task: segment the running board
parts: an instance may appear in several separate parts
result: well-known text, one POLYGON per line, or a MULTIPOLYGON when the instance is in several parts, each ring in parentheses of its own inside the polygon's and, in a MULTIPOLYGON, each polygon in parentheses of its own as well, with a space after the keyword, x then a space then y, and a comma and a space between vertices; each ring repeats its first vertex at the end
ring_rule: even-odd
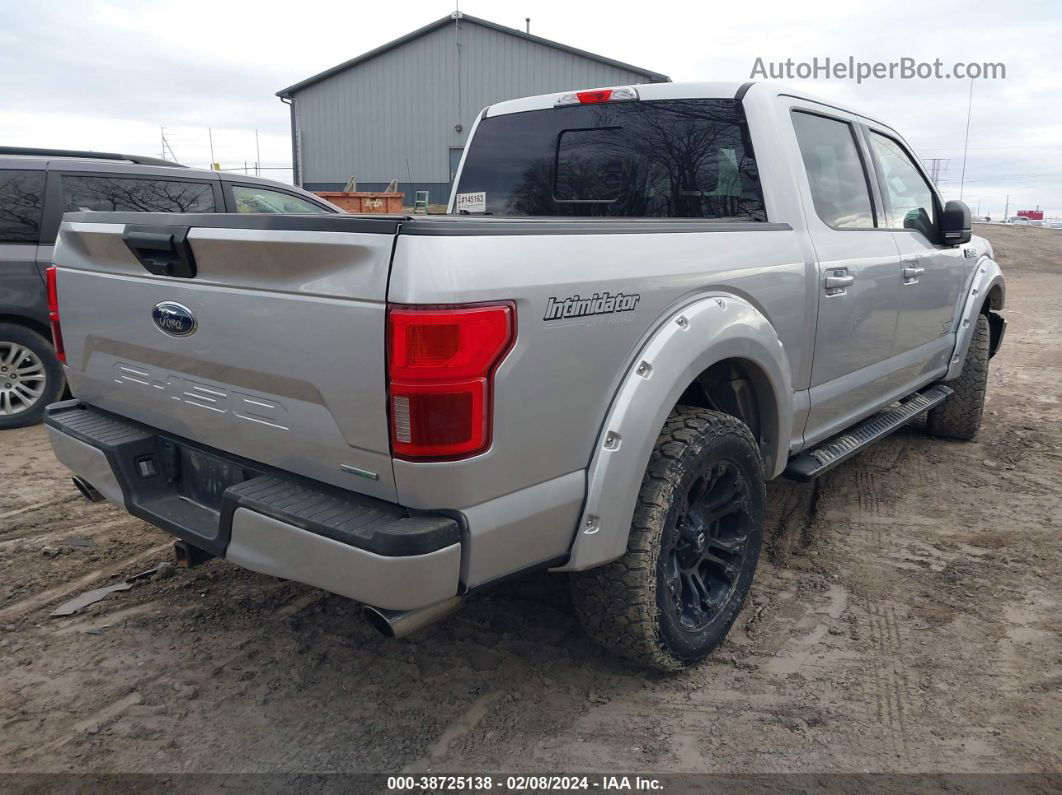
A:
POLYGON ((882 411, 865 420, 848 431, 823 443, 818 447, 803 451, 791 459, 783 474, 788 478, 801 481, 810 481, 864 450, 946 400, 952 395, 953 390, 946 386, 937 385, 908 397, 896 407, 882 411))

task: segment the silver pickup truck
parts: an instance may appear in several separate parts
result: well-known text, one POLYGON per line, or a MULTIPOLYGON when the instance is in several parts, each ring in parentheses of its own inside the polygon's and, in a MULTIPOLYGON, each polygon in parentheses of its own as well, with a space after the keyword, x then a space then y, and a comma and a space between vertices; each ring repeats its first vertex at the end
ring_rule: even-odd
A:
POLYGON ((697 662, 723 640, 749 592, 761 545, 767 478, 813 478, 918 416, 936 436, 969 440, 980 426, 989 361, 1003 338, 1004 283, 989 242, 972 236, 967 206, 942 200, 901 135, 875 118, 768 84, 695 83, 616 87, 518 99, 485 108, 471 133, 446 217, 268 216, 90 213, 65 216, 50 277, 53 329, 75 399, 50 406, 45 420, 56 453, 89 499, 107 499, 176 536, 186 560, 217 556, 256 571, 311 584, 362 602, 373 625, 390 636, 401 636, 454 610, 468 593, 537 568, 570 573, 577 612, 590 634, 610 650, 645 665, 670 670, 697 662))

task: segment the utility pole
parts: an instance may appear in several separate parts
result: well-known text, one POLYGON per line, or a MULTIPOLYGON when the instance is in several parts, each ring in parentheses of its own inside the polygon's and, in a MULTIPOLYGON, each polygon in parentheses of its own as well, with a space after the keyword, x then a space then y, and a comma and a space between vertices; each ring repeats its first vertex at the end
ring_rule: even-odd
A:
POLYGON ((260 155, 259 138, 259 134, 257 129, 255 130, 256 148, 256 163, 255 167, 256 171, 256 175, 260 175, 260 168, 261 160, 260 155))
POLYGON ((968 112, 966 126, 964 145, 962 172, 960 182, 960 200, 962 200, 966 166, 968 146, 970 123, 972 108, 973 78, 970 78, 970 88, 968 102, 968 112))
POLYGON ((1006 202, 1003 220, 1005 224, 1009 217, 1009 193, 1006 197, 1006 202))
POLYGON ((926 158, 923 161, 929 171, 930 177, 935 186, 939 189, 942 174, 946 172, 950 158, 926 158))
POLYGON ((173 162, 177 162, 177 159, 172 147, 167 139, 164 126, 160 127, 161 143, 161 155, 162 159, 167 159, 166 153, 169 152, 170 158, 173 162))
POLYGON ((210 168, 216 170, 217 164, 215 160, 215 156, 214 151, 212 137, 212 130, 208 126, 208 135, 210 150, 210 168))

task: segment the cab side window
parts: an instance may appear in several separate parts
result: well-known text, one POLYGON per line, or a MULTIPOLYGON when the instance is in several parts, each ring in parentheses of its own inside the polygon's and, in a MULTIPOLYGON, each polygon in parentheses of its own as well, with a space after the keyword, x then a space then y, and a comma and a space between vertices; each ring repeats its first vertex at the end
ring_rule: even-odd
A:
POLYGON ((257 186, 244 186, 234 185, 232 189, 238 212, 243 213, 317 214, 326 213, 326 209, 298 196, 257 186))
POLYGON ((874 228, 875 222, 867 176, 852 126, 846 122, 805 112, 793 111, 792 118, 816 213, 825 224, 836 229, 863 229, 874 228))
POLYGON ((211 183, 144 177, 90 176, 63 174, 62 179, 63 212, 90 211, 174 212, 178 213, 215 212, 214 194, 211 183))
POLYGON ((886 213, 886 226, 895 229, 912 229, 922 233, 932 241, 936 224, 936 213, 932 190, 899 142, 872 131, 870 137, 872 150, 887 192, 888 206, 886 213))
POLYGON ((38 243, 43 207, 43 196, 45 184, 45 175, 44 171, 5 169, 0 171, 0 243, 13 243, 34 244, 38 243))

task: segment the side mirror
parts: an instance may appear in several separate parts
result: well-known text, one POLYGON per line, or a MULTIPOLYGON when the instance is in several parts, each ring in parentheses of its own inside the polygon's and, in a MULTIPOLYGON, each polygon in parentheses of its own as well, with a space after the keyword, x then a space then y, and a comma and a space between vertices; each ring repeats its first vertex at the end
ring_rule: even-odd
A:
POLYGON ((971 219, 971 213, 969 208, 963 201, 951 200, 945 204, 940 224, 942 242, 947 245, 960 245, 969 242, 972 236, 971 219))

